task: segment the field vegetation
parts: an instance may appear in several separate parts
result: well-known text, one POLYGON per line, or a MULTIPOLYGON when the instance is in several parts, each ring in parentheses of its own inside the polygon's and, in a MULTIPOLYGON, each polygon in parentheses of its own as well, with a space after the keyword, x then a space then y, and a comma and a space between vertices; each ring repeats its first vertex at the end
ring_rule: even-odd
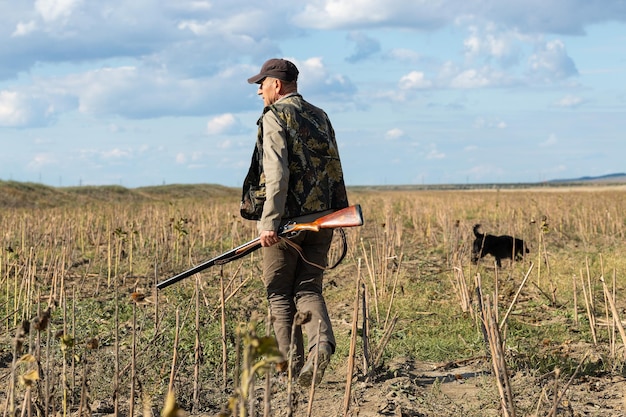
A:
POLYGON ((255 226, 238 215, 238 190, 212 185, 150 187, 130 190, 122 187, 49 188, 41 185, 0 182, 0 227, 2 243, 0 255, 0 403, 5 415, 228 415, 401 415, 405 416, 624 415, 624 365, 626 336, 622 322, 626 309, 626 190, 625 186, 453 190, 352 188, 349 192, 352 204, 361 204, 366 224, 346 230, 349 252, 339 267, 327 272, 325 293, 339 344, 324 381, 312 392, 295 386, 272 370, 276 358, 260 274, 260 251, 236 261, 208 269, 158 292, 155 284, 256 237, 255 226), (498 269, 490 256, 471 264, 472 225, 479 223, 487 233, 513 235, 525 239, 531 251, 521 262, 504 261, 498 269))

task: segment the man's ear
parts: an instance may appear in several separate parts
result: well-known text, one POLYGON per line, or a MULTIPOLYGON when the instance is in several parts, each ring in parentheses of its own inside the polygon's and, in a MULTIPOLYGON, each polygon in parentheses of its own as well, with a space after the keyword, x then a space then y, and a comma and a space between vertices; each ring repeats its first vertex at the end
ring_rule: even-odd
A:
POLYGON ((272 81, 276 84, 274 84, 276 91, 276 92, 280 94, 283 90, 283 85, 284 87, 283 81, 282 81, 279 79, 275 79, 272 81))

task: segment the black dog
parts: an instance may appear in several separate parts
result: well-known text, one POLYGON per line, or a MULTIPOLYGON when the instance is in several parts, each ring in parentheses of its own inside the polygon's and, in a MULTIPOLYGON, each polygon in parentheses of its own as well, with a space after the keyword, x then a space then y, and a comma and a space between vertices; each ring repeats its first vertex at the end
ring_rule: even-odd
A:
POLYGON ((521 260, 525 253, 529 253, 529 250, 522 239, 512 237, 507 235, 497 236, 479 233, 480 224, 476 224, 473 228, 473 232, 476 238, 473 243, 472 254, 472 263, 477 264, 478 260, 489 254, 495 257, 497 266, 501 268, 501 260, 506 258, 510 259, 521 260))

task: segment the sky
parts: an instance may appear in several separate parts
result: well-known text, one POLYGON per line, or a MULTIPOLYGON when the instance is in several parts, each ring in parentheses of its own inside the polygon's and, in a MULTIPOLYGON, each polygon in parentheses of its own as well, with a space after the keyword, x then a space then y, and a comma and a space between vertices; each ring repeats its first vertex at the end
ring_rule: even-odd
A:
POLYGON ((299 91, 306 100, 326 110, 335 129, 346 182, 351 185, 518 183, 626 172, 626 0, 268 0, 263 2, 236 0, 107 0, 0 0, 0 180, 41 183, 52 186, 121 185, 130 188, 153 185, 208 183, 239 187, 245 177, 256 138, 256 122, 264 106, 255 86, 247 83, 266 59, 277 57, 292 60, 300 70, 299 91))

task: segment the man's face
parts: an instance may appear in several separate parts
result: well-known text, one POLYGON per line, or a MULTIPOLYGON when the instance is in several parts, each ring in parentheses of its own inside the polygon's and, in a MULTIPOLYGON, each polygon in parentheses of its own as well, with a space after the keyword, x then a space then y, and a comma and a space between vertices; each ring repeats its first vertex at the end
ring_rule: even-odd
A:
POLYGON ((265 106, 268 106, 274 103, 278 100, 280 87, 278 80, 274 78, 266 77, 259 85, 257 94, 262 96, 265 106))

